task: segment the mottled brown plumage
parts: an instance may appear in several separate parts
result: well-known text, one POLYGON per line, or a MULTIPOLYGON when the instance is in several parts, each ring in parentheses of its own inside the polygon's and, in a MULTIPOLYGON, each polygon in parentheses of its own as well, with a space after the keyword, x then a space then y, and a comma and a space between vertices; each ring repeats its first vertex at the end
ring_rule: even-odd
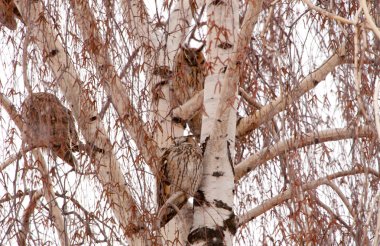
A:
MULTIPOLYGON (((183 104, 193 97, 197 92, 201 91, 204 87, 204 83, 207 72, 205 58, 202 52, 203 46, 199 48, 191 48, 184 46, 179 49, 174 61, 174 76, 172 82, 172 94, 171 103, 172 108, 175 108, 183 104)), ((190 129, 194 135, 199 136, 201 132, 202 114, 201 110, 195 114, 193 118, 188 121, 190 129)))
POLYGON ((48 93, 34 93, 26 98, 21 107, 21 114, 24 125, 23 133, 24 141, 31 147, 45 147, 51 149, 53 153, 75 168, 75 160, 72 151, 78 151, 79 139, 75 127, 73 117, 70 110, 64 107, 55 95, 48 93))
POLYGON ((160 181, 157 186, 158 190, 157 194, 158 196, 158 204, 160 208, 170 196, 179 191, 183 191, 187 197, 193 196, 198 189, 203 174, 202 153, 201 149, 193 138, 189 136, 185 136, 176 138, 173 145, 165 150, 160 160, 161 168, 161 176, 158 180, 160 181))
POLYGON ((13 0, 0 0, 0 23, 5 26, 11 30, 15 30, 17 27, 17 23, 15 17, 16 17, 21 20, 22 20, 21 15, 18 9, 14 3, 13 0))

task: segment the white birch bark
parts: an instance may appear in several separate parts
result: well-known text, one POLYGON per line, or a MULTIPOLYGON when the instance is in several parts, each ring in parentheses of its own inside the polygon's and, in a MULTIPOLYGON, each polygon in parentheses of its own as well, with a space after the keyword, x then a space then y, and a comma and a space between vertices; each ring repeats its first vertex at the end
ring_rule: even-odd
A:
POLYGON ((151 25, 144 4, 140 1, 122 1, 122 6, 124 11, 124 15, 127 20, 128 26, 131 30, 135 38, 135 46, 142 47, 141 54, 144 54, 144 61, 150 69, 146 71, 146 76, 150 84, 150 88, 152 92, 151 99, 151 125, 157 127, 153 127, 154 138, 160 148, 168 147, 172 144, 171 137, 177 137, 183 135, 183 127, 177 124, 172 124, 170 113, 169 90, 169 83, 167 73, 171 66, 173 59, 181 41, 182 41, 187 30, 190 16, 186 8, 181 1, 177 1, 172 12, 169 16, 167 27, 167 33, 170 33, 167 40, 161 30, 151 25))
MULTIPOLYGON (((32 152, 38 166, 37 167, 41 174, 43 178, 44 182, 42 182, 43 186, 43 195, 49 207, 49 211, 53 224, 56 229, 61 245, 70 245, 69 239, 66 230, 62 213, 58 206, 54 192, 52 181, 49 175, 46 163, 41 152, 41 151, 35 149, 32 152)), ((23 128, 23 123, 21 120, 21 116, 16 112, 15 108, 7 98, 2 94, 0 94, 0 103, 6 110, 11 118, 19 129, 21 132, 23 128)), ((24 231, 20 233, 29 233, 24 231)), ((24 237, 27 237, 27 234, 24 234, 24 237)))
MULTIPOLYGON (((163 49, 159 49, 161 59, 158 62, 157 66, 167 65, 172 69, 173 61, 180 44, 184 42, 186 33, 188 33, 189 27, 192 17, 190 9, 189 1, 178 0, 171 12, 167 22, 167 32, 171 34, 168 37, 166 44, 166 51, 163 49)), ((152 104, 157 103, 157 110, 155 111, 154 120, 159 122, 163 130, 164 131, 156 133, 155 138, 161 148, 168 147, 172 144, 172 138, 182 136, 184 132, 183 126, 173 123, 171 114, 170 97, 170 80, 166 83, 162 84, 161 89, 164 96, 156 102, 152 101, 152 104)), ((161 233, 164 245, 185 245, 187 240, 188 230, 189 232, 192 217, 191 208, 185 205, 181 210, 179 214, 172 219, 165 227, 161 229, 161 233)))
POLYGON ((65 50, 52 29, 48 19, 43 17, 44 13, 41 3, 37 2, 15 1, 18 8, 27 21, 26 24, 31 30, 31 35, 33 41, 41 51, 45 60, 49 65, 58 81, 58 85, 68 101, 84 137, 88 143, 94 144, 104 150, 104 154, 99 153, 95 153, 95 164, 99 171, 98 176, 99 180, 102 185, 110 205, 126 236, 131 244, 137 245, 133 243, 139 229, 135 205, 129 191, 125 185, 125 181, 119 166, 112 151, 112 146, 110 142, 106 137, 104 127, 97 116, 97 111, 95 107, 87 97, 86 93, 82 93, 81 82, 71 62, 66 54, 65 50))
POLYGON ((196 204, 194 218, 194 223, 188 238, 191 245, 203 245, 209 243, 217 244, 232 245, 232 240, 236 230, 236 222, 233 210, 233 195, 234 186, 233 163, 232 164, 235 138, 236 120, 236 113, 235 100, 237 93, 237 81, 228 81, 225 77, 228 61, 235 43, 236 31, 239 25, 238 18, 239 14, 239 10, 237 1, 230 1, 206 1, 208 24, 207 50, 209 50, 208 57, 208 62, 210 66, 209 76, 206 79, 204 93, 204 104, 207 116, 203 118, 201 141, 206 144, 206 149, 203 162, 204 164, 204 174, 201 186, 196 199, 196 204), (230 90, 232 97, 226 98, 224 92, 230 90))
MULTIPOLYGON (((169 147, 172 143, 172 139, 179 136, 182 136, 184 131, 183 127, 172 122, 170 103, 170 94, 169 77, 164 71, 170 70, 173 64, 174 57, 180 44, 185 40, 185 36, 188 32, 192 16, 190 9, 189 1, 184 1, 180 0, 176 1, 167 21, 166 32, 170 34, 165 41, 164 33, 157 31, 153 32, 154 28, 148 24, 149 20, 146 18, 141 18, 141 15, 147 16, 140 1, 122 1, 122 5, 130 27, 137 38, 136 45, 147 49, 147 47, 157 53, 157 59, 144 59, 147 60, 152 60, 157 63, 149 64, 154 68, 147 72, 147 77, 152 79, 152 83, 151 90, 160 96, 155 98, 152 96, 152 108, 151 125, 159 124, 159 127, 153 128, 154 138, 160 148, 169 147), (160 47, 160 43, 165 44, 160 47)), ((160 232, 166 245, 171 243, 184 245, 187 237, 190 226, 189 218, 192 218, 191 213, 189 217, 189 207, 184 206, 180 215, 171 220, 160 232)))
POLYGON ((70 3, 73 9, 75 19, 81 31, 84 40, 94 45, 95 47, 88 49, 92 60, 96 67, 96 71, 101 80, 100 84, 101 84, 108 96, 110 96, 112 103, 125 127, 131 136, 135 141, 146 162, 149 165, 157 159, 156 154, 157 145, 153 142, 148 130, 127 96, 125 96, 127 93, 121 82, 121 80, 117 73, 108 51, 108 45, 102 39, 94 16, 87 2, 85 1, 71 0, 70 3))

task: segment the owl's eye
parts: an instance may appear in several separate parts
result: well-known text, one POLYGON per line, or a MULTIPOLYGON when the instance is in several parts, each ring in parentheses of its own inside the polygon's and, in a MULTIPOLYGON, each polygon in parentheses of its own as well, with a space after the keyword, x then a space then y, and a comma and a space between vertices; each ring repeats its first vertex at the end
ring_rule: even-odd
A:
POLYGON ((205 60, 203 55, 200 51, 197 55, 197 60, 199 65, 200 64, 201 65, 205 63, 205 60))
POLYGON ((191 66, 196 66, 198 65, 196 56, 195 55, 191 50, 189 50, 184 52, 184 56, 187 63, 191 66))

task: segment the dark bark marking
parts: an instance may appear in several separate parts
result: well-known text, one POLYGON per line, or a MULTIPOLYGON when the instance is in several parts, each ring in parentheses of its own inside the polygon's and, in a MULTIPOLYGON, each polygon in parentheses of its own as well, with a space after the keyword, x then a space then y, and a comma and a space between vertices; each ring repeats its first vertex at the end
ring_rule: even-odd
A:
POLYGON ((90 121, 96 121, 97 117, 98 116, 92 116, 90 119, 90 121))
POLYGON ((208 207, 210 206, 210 203, 207 201, 206 200, 204 193, 202 190, 198 190, 194 195, 194 206, 195 206, 199 207, 204 205, 208 207))
POLYGON ((213 172, 212 176, 217 177, 223 176, 224 174, 224 172, 220 171, 217 171, 213 172))
POLYGON ((218 200, 214 199, 215 206, 218 208, 222 208, 229 211, 233 211, 232 207, 229 206, 221 200, 218 200))
POLYGON ((58 49, 54 49, 52 50, 51 50, 47 57, 52 57, 58 54, 59 50, 58 49))
POLYGON ((229 217, 229 218, 223 221, 223 228, 227 228, 229 232, 233 235, 235 235, 235 234, 237 230, 237 222, 235 214, 232 212, 229 217))
POLYGON ((208 142, 210 138, 209 136, 207 137, 206 137, 204 142, 202 143, 201 147, 202 151, 202 155, 204 155, 208 142))
POLYGON ((218 45, 217 45, 219 48, 227 50, 225 49, 229 49, 233 47, 233 45, 228 42, 222 42, 218 45))
POLYGON ((173 117, 172 120, 172 122, 176 124, 180 124, 183 128, 186 128, 186 121, 182 119, 179 117, 173 117))
POLYGON ((44 53, 43 61, 46 62, 47 59, 54 56, 58 54, 59 50, 57 49, 51 49, 53 50, 49 50, 51 51, 49 52, 45 55, 44 53))
POLYGON ((188 238, 188 242, 192 244, 201 241, 203 241, 207 243, 204 245, 211 246, 222 246, 224 245, 223 240, 224 242, 224 234, 222 228, 218 227, 215 229, 204 227, 198 228, 194 230, 189 234, 188 238))
POLYGON ((315 137, 317 138, 314 138, 314 144, 318 144, 319 142, 319 138, 315 137))
MULTIPOLYGON (((92 156, 96 153, 105 154, 105 150, 96 146, 94 143, 88 143, 82 144, 84 143, 79 143, 78 147, 77 145, 76 148, 77 150, 84 151, 89 155, 92 156)), ((72 151, 75 151, 75 149, 72 149, 72 151)))
POLYGON ((238 128, 239 127, 241 123, 244 118, 245 117, 243 117, 239 115, 237 117, 236 128, 238 128))
POLYGON ((229 141, 227 141, 227 153, 229 162, 234 176, 235 176, 235 172, 232 158, 230 149, 230 145, 231 145, 229 141))
POLYGON ((221 0, 215 0, 210 3, 213 5, 222 5, 222 4, 226 5, 225 1, 221 0))

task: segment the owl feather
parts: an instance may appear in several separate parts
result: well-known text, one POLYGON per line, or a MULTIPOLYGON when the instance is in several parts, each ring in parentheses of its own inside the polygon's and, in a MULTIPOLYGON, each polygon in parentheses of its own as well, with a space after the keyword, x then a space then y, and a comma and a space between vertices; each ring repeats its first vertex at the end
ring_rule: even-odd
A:
MULTIPOLYGON (((186 202, 188 197, 193 196, 199 187, 203 172, 202 155, 201 149, 196 142, 191 136, 184 136, 175 139, 174 144, 165 150, 160 158, 161 172, 161 177, 158 178, 157 193, 158 197, 157 199, 159 207, 162 207, 171 196, 178 192, 183 192, 186 198, 179 202, 179 208, 186 202)), ((174 210, 166 211, 166 215, 161 224, 164 224, 172 218, 176 214, 174 210)))
POLYGON ((35 147, 43 147, 48 148, 55 154, 74 168, 76 161, 73 155, 72 151, 78 151, 78 146, 79 142, 78 135, 75 128, 74 119, 70 110, 64 107, 56 96, 52 94, 42 92, 44 93, 34 93, 28 96, 23 103, 21 109, 21 116, 24 123, 23 136, 24 142, 30 146, 35 147))
MULTIPOLYGON (((199 48, 190 48, 186 46, 181 46, 174 60, 174 76, 172 82, 171 93, 172 91, 171 104, 172 108, 175 108, 185 103, 190 99, 197 93, 202 90, 203 90, 204 86, 205 77, 207 76, 207 72, 205 58, 202 52, 204 45, 199 48)), ((188 124, 190 129, 194 135, 199 136, 201 132, 202 114, 203 112, 199 111, 189 120, 188 124)))
POLYGON ((6 27, 11 30, 15 30, 17 27, 17 23, 15 17, 16 17, 22 21, 22 18, 20 13, 13 0, 0 0, 0 23, 6 27))

